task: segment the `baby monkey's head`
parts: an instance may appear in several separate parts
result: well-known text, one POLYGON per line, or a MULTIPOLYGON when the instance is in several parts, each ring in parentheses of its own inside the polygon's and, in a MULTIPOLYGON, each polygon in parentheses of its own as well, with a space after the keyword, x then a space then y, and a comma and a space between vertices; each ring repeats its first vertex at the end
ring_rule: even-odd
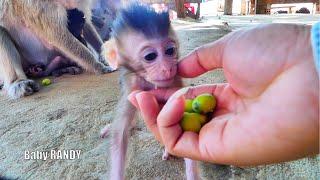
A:
POLYGON ((122 66, 134 72, 141 77, 158 87, 170 87, 175 80, 177 72, 178 50, 178 44, 176 36, 171 26, 168 12, 157 12, 149 6, 138 3, 133 3, 118 12, 117 17, 113 24, 111 40, 106 43, 107 53, 107 59, 110 65, 114 67, 118 66, 122 66))

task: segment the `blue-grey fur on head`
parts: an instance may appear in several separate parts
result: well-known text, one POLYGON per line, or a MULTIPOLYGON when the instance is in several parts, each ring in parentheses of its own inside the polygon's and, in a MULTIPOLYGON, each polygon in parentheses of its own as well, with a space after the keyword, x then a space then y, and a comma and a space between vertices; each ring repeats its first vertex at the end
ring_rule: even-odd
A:
POLYGON ((122 9, 118 12, 117 17, 113 23, 112 30, 112 36, 116 38, 120 36, 120 34, 127 30, 129 28, 137 32, 141 32, 148 38, 153 38, 164 37, 168 36, 170 25, 169 12, 157 12, 151 7, 147 5, 135 2, 128 5, 126 9, 122 9))

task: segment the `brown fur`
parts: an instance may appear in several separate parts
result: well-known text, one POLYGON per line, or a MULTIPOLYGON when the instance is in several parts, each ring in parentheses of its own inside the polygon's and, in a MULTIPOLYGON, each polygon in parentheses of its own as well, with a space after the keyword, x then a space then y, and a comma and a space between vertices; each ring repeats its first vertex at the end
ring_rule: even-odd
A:
POLYGON ((32 88, 37 86, 32 80, 28 80, 22 70, 26 64, 35 64, 40 61, 47 66, 54 57, 54 56, 61 55, 76 63, 84 69, 97 73, 103 73, 112 72, 111 68, 106 66, 100 62, 96 56, 70 33, 67 28, 67 9, 77 8, 85 13, 87 19, 84 29, 84 35, 89 37, 97 52, 101 53, 102 40, 91 23, 90 0, 0 0, 0 26, 3 26, 0 30, 0 67, 0 78, 4 80, 4 87, 8 92, 9 96, 16 98, 31 94, 39 88, 32 88), (34 57, 38 53, 43 53, 43 59, 35 59, 40 57, 34 57), (25 81, 31 82, 32 86, 25 84, 25 81), (72 2, 72 6, 69 6, 68 2, 72 2), (34 56, 27 57, 30 53, 34 56), (27 43, 30 39, 30 44, 27 43))

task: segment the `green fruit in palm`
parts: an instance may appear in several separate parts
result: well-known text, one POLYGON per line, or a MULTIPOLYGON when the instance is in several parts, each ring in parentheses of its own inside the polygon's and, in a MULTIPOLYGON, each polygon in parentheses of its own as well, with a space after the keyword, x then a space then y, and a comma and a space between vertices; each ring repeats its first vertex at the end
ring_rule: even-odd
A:
POLYGON ((200 114, 196 113, 191 113, 185 112, 181 121, 180 122, 181 128, 182 126, 183 131, 191 131, 197 133, 200 131, 202 123, 200 122, 204 122, 203 117, 206 118, 206 117, 200 114))
POLYGON ((189 113, 193 112, 192 105, 193 100, 191 99, 186 99, 185 102, 185 107, 184 112, 191 112, 189 113))
POLYGON ((192 107, 193 111, 199 113, 205 114, 206 113, 213 112, 214 109, 216 105, 216 100, 214 96, 210 94, 206 93, 207 94, 202 94, 198 96, 193 100, 192 107))
POLYGON ((199 115, 199 119, 201 126, 202 126, 207 123, 207 117, 204 115, 196 113, 199 115))

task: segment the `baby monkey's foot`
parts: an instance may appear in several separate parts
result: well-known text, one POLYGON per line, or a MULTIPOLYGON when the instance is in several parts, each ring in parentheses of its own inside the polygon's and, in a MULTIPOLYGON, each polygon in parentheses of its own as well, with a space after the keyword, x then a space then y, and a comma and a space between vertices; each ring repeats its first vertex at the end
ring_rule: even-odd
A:
POLYGON ((52 74, 53 76, 58 77, 64 74, 69 74, 74 75, 81 74, 83 72, 82 68, 81 68, 77 66, 69 66, 71 67, 67 67, 59 69, 53 71, 52 74))
POLYGON ((40 64, 36 64, 31 66, 27 69, 26 75, 29 77, 35 77, 37 78, 45 76, 45 66, 40 64))
POLYGON ((162 160, 168 160, 170 156, 169 152, 165 149, 164 149, 162 157, 162 160))
POLYGON ((100 137, 102 138, 106 138, 108 135, 109 137, 109 135, 111 131, 111 124, 107 124, 101 131, 100 133, 100 137))

